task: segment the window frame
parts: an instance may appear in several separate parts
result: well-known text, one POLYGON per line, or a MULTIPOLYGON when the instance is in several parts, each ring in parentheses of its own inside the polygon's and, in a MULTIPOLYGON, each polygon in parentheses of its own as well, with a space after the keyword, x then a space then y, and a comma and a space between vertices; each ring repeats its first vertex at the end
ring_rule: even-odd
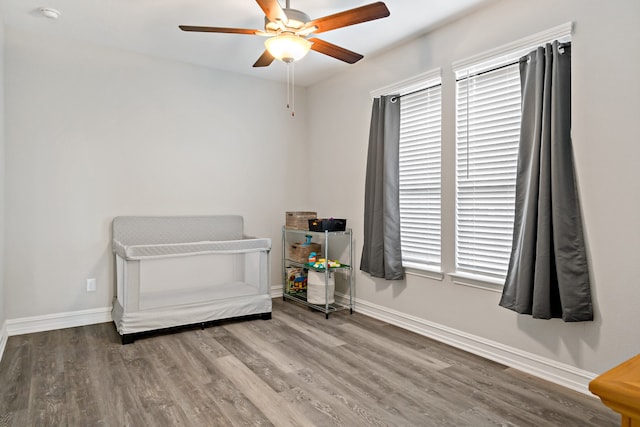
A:
POLYGON ((506 56, 510 61, 495 68, 471 75, 468 68, 456 72, 456 109, 455 118, 456 130, 455 145, 456 149, 454 169, 455 173, 455 273, 481 278, 489 282, 504 282, 510 257, 515 205, 515 189, 521 116, 520 111, 521 98, 518 62, 506 56))
MULTIPOLYGON (((456 78, 456 93, 454 123, 457 123, 457 114, 458 110, 457 99, 457 81, 462 77, 485 72, 502 67, 515 62, 521 57, 538 47, 556 40, 563 42, 571 41, 571 37, 573 30, 573 22, 568 22, 502 46, 452 63, 452 69, 456 78)), ((458 238, 457 219, 456 217, 454 236, 454 271, 447 274, 454 284, 480 288, 496 292, 501 292, 504 285, 504 279, 475 273, 467 270, 458 271, 458 238)), ((458 209, 457 202, 458 198, 457 165, 453 164, 453 172, 456 177, 455 189, 453 194, 456 216, 458 209)), ((456 135, 456 147, 459 140, 456 135)), ((457 163, 457 152, 455 158, 457 163)))
POLYGON ((372 97, 384 95, 396 95, 405 96, 417 91, 428 90, 432 88, 439 88, 439 152, 440 167, 439 170, 439 185, 440 189, 439 198, 439 212, 438 217, 439 227, 438 231, 439 259, 437 265, 430 263, 418 263, 405 260, 403 250, 403 265, 406 273, 438 280, 442 280, 444 276, 442 269, 442 166, 441 162, 442 154, 442 86, 441 70, 439 68, 376 90, 370 93, 372 97))

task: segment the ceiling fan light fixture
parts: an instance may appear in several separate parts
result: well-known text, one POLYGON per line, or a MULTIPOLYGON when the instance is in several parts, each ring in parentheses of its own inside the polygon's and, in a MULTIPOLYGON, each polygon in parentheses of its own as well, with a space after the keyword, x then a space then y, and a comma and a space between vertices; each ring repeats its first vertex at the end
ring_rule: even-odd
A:
POLYGON ((286 63, 293 62, 303 58, 310 50, 312 43, 305 38, 292 34, 281 34, 270 38, 265 41, 265 46, 268 51, 274 58, 286 63))

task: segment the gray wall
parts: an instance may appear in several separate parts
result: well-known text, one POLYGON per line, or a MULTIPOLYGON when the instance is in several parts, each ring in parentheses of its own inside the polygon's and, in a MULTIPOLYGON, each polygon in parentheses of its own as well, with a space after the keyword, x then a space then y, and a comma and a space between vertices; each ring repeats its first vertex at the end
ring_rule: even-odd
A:
MULTIPOLYGON (((0 330, 1 332, 6 320, 5 299, 5 271, 4 267, 5 257, 5 189, 6 185, 5 168, 5 133, 4 110, 4 47, 5 31, 2 16, 0 13, 0 184, 0 278, 0 330)), ((0 341, 2 340, 0 331, 0 341)))
MULTIPOLYGON (((368 134, 371 106, 370 91, 439 67, 443 76, 443 164, 448 165, 443 177, 443 270, 451 273, 454 268, 454 176, 452 167, 455 156, 454 106, 455 86, 451 63, 492 49, 570 21, 575 21, 573 40, 573 132, 575 156, 591 263, 596 317, 595 322, 567 324, 559 320, 535 320, 498 307, 499 293, 454 284, 448 275, 442 281, 411 275, 399 282, 388 282, 357 274, 357 299, 363 303, 445 328, 449 328, 529 354, 537 355, 590 372, 601 372, 640 352, 636 328, 640 321, 640 289, 636 270, 639 263, 637 244, 640 239, 640 199, 639 136, 640 132, 640 3, 636 0, 617 0, 606 3, 598 0, 529 1, 504 0, 491 3, 468 16, 357 65, 345 72, 310 88, 310 143, 342 154, 332 159, 332 168, 316 163, 312 172, 320 181, 326 180, 342 189, 335 195, 317 194, 316 201, 319 210, 348 218, 358 239, 362 236, 363 196, 368 134)), ((356 258, 360 260, 362 241, 356 242, 356 258)))
MULTIPOLYGON (((244 215, 247 234, 272 238, 276 255, 280 253, 280 229, 286 211, 304 207, 304 180, 299 180, 298 160, 306 158, 306 97, 304 88, 297 91, 297 117, 294 121, 284 106, 286 86, 276 83, 51 37, 47 39, 6 27, 6 247, 6 317, 10 319, 109 307, 113 296, 113 257, 110 251, 110 226, 113 216, 234 213, 244 215), (97 278, 97 293, 86 293, 86 278, 97 278)), ((278 256, 272 256, 272 283, 280 283, 278 256)))

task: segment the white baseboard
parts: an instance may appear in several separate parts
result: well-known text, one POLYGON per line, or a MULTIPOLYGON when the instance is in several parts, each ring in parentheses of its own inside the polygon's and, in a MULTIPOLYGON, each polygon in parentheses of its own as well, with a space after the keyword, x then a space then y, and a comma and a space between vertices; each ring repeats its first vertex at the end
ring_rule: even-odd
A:
POLYGON ((588 384, 597 375, 590 372, 493 341, 467 333, 365 301, 356 298, 354 305, 354 311, 358 312, 444 343, 516 369, 570 389, 589 395, 588 384))
POLYGON ((111 322, 111 307, 103 307, 105 308, 92 309, 77 311, 13 319, 6 320, 6 327, 7 335, 11 336, 73 327, 89 325, 99 323, 111 322))
POLYGON ((282 297, 283 293, 283 287, 280 283, 279 285, 272 285, 270 289, 270 294, 272 299, 273 298, 282 297))
POLYGON ((8 338, 7 326, 7 322, 5 321, 2 325, 0 329, 0 362, 2 359, 8 338))

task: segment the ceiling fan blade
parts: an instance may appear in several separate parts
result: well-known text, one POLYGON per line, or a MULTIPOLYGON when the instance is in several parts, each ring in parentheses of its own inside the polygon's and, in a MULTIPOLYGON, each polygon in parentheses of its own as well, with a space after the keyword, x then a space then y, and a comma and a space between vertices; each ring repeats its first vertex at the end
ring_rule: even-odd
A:
POLYGON ((274 22, 281 21, 286 23, 288 19, 285 13, 281 7, 277 0, 255 0, 261 8, 265 14, 269 21, 274 22))
POLYGON ((363 55, 357 53, 346 49, 336 45, 317 38, 310 38, 309 41, 313 43, 311 49, 318 52, 332 57, 338 59, 347 63, 352 64, 358 61, 363 58, 363 55))
POLYGON ((319 33, 361 23, 386 17, 390 15, 389 10, 382 1, 363 6, 324 17, 313 20, 307 23, 305 27, 315 26, 318 28, 314 33, 319 33))
POLYGON ((266 49, 263 53, 254 64, 253 67, 264 67, 269 66, 275 59, 266 49))
POLYGON ((237 28, 215 27, 196 26, 192 26, 180 25, 179 28, 184 31, 201 32, 222 33, 245 34, 251 35, 255 35, 258 30, 245 29, 237 28))

